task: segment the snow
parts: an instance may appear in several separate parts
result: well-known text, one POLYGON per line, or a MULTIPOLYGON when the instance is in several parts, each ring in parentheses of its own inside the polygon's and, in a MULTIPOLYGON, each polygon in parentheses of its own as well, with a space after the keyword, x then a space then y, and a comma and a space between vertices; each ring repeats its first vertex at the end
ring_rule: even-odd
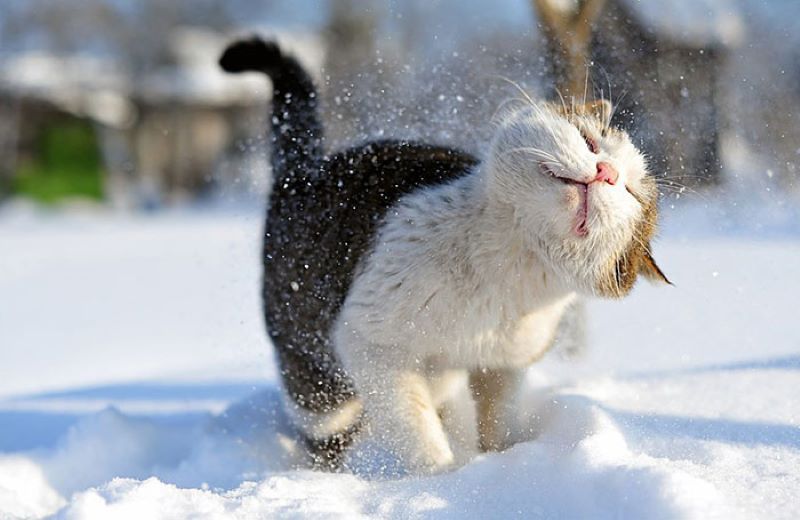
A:
MULTIPOLYGON (((555 353, 531 369, 513 418, 515 446, 505 452, 483 455, 456 471, 431 477, 390 479, 374 476, 379 460, 365 459, 356 473, 329 474, 309 470, 280 405, 275 369, 260 317, 258 288, 260 212, 251 210, 180 211, 130 216, 100 212, 53 214, 0 209, 0 518, 335 518, 787 518, 800 516, 800 405, 794 397, 800 382, 800 329, 796 325, 795 295, 800 274, 800 230, 767 206, 761 214, 747 206, 748 219, 778 226, 773 234, 757 226, 729 228, 720 221, 737 201, 714 204, 700 198, 691 203, 666 204, 664 234, 655 246, 655 256, 676 287, 639 286, 628 300, 591 302, 588 351, 581 360, 566 360, 555 353)), ((780 204, 791 216, 797 210, 780 204)))
POLYGON ((0 395, 38 392, 146 378, 162 380, 206 372, 219 378, 228 374, 252 379, 270 376, 270 358, 260 316, 258 253, 260 218, 254 214, 243 220, 199 215, 177 217, 168 215, 130 219, 121 216, 83 214, 68 219, 23 217, 18 210, 14 219, 6 219, 0 232, 1 293, 14 296, 0 300, 0 328, 12 347, 0 352, 0 366, 38 366, 36 380, 27 371, 15 370, 3 375, 0 395))

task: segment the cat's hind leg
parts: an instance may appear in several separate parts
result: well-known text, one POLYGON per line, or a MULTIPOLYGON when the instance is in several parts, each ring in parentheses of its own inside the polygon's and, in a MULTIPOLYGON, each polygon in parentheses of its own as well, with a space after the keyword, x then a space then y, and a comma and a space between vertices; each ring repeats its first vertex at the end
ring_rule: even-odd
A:
POLYGON ((359 398, 354 397, 330 410, 313 409, 299 405, 284 389, 284 409, 287 413, 293 425, 299 432, 303 438, 314 468, 322 470, 339 470, 346 450, 352 443, 361 430, 362 414, 362 403, 359 398))

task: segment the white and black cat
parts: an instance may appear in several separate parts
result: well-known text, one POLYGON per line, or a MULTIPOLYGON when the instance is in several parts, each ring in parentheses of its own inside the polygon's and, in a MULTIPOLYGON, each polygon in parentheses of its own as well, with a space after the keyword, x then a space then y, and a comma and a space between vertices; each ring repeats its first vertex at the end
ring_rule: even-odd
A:
POLYGON ((440 471, 467 460, 479 450, 503 448, 502 411, 523 371, 549 349, 564 311, 581 294, 620 298, 630 291, 638 275, 667 283, 649 251, 656 224, 658 191, 642 156, 625 133, 610 127, 611 106, 604 101, 574 106, 527 102, 505 110, 485 158, 481 161, 462 151, 415 142, 379 141, 331 154, 325 150, 314 83, 295 59, 282 53, 278 45, 255 38, 234 43, 223 55, 219 63, 228 72, 259 71, 273 79, 272 162, 275 177, 265 227, 263 293, 266 325, 278 355, 287 408, 321 464, 336 467, 344 450, 360 430, 391 451, 410 472, 440 471))

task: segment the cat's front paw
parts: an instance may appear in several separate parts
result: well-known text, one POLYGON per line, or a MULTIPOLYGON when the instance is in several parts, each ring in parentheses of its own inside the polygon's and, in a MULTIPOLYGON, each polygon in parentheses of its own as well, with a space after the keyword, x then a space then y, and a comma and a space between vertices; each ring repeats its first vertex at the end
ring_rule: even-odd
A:
POLYGON ((448 445, 442 446, 430 446, 411 452, 407 452, 401 457, 404 461, 409 473, 418 475, 435 474, 448 471, 456 467, 456 460, 452 451, 448 445))

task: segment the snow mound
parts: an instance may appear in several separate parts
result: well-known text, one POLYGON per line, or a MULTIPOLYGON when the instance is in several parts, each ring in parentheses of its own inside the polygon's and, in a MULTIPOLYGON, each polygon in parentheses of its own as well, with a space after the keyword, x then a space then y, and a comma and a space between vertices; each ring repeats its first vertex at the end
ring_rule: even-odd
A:
POLYGON ((65 500, 49 485, 41 467, 26 457, 13 455, 9 456, 4 455, 0 457, 0 518, 41 518, 65 505, 65 500))
POLYGON ((151 217, 0 215, 0 295, 0 334, 0 450, 0 519, 56 517, 67 518, 417 517, 710 518, 800 518, 800 424, 800 401, 791 397, 800 384, 800 329, 796 325, 796 280, 800 279, 797 204, 742 181, 737 189, 766 192, 765 198, 665 207, 665 234, 655 251, 676 286, 665 290, 643 284, 625 301, 590 301, 587 328, 590 346, 582 359, 562 362, 552 355, 533 366, 512 427, 514 447, 504 453, 483 455, 457 471, 432 477, 388 480, 373 476, 381 461, 370 457, 357 475, 310 472, 280 406, 276 369, 260 316, 258 250, 260 214, 163 214, 151 217), (756 201, 763 201, 763 213, 754 213, 756 201))
POLYGON ((380 479, 362 475, 321 473, 307 469, 303 452, 295 441, 280 405, 278 390, 271 388, 233 405, 223 414, 177 424, 161 424, 152 419, 131 417, 111 408, 87 417, 72 426, 53 450, 0 461, 0 510, 12 517, 41 517, 53 513, 64 519, 164 518, 312 518, 316 517, 443 518, 484 518, 504 512, 512 516, 552 518, 696 518, 729 517, 725 499, 711 483, 685 472, 675 461, 634 452, 613 417, 589 397, 566 390, 555 392, 536 389, 523 401, 525 413, 516 418, 517 445, 503 453, 485 454, 455 472, 422 478, 380 479))

